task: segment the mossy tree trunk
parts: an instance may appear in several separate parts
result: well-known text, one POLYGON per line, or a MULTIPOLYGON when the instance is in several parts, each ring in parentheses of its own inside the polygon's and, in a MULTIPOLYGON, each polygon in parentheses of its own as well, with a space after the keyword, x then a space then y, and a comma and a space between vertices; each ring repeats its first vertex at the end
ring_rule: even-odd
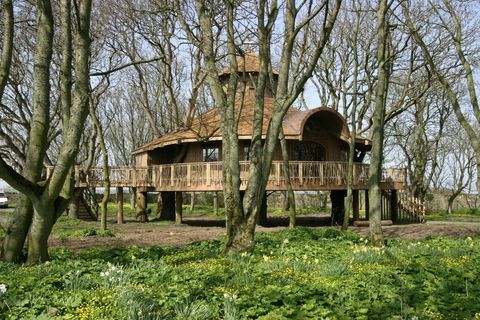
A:
POLYGON ((387 15, 388 6, 386 0, 380 0, 377 9, 377 54, 378 76, 375 101, 375 108, 373 118, 373 129, 371 158, 369 172, 368 190, 369 198, 369 219, 370 237, 374 246, 384 246, 384 238, 381 223, 381 213, 382 207, 380 183, 382 175, 384 127, 387 91, 388 89, 388 70, 389 72, 387 57, 387 32, 388 34, 387 15))

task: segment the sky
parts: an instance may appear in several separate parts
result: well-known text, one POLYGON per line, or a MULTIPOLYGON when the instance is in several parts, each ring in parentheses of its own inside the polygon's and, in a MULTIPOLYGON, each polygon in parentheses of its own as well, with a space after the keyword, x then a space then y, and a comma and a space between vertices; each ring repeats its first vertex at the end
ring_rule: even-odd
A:
POLYGON ((1 179, 0 180, 0 189, 6 188, 10 186, 6 183, 6 182, 1 179))

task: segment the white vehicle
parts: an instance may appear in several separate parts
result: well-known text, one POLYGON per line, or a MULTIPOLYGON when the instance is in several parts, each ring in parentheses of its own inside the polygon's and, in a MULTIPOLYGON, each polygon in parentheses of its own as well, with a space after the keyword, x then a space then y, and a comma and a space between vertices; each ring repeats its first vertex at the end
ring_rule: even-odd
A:
POLYGON ((6 192, 0 191, 0 208, 8 208, 8 199, 5 193, 6 192))

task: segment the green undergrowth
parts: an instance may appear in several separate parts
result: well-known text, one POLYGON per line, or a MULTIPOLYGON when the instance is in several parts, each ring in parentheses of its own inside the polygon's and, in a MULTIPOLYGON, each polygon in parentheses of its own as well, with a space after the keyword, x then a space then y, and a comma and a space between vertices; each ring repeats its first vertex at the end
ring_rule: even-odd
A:
POLYGON ((468 208, 460 208, 456 209, 450 214, 445 210, 437 210, 427 213, 426 218, 429 221, 465 221, 480 222, 480 209, 468 208))
POLYGON ((179 248, 162 247, 93 249, 76 253, 63 249, 53 250, 51 262, 36 266, 18 266, 0 262, 0 284, 6 285, 6 292, 0 295, 0 318, 13 319, 281 319, 480 319, 480 238, 454 239, 432 238, 421 241, 390 240, 385 248, 372 248, 366 240, 352 234, 328 228, 299 228, 295 230, 256 235, 257 244, 253 250, 239 254, 223 255, 221 241, 202 241, 179 248))

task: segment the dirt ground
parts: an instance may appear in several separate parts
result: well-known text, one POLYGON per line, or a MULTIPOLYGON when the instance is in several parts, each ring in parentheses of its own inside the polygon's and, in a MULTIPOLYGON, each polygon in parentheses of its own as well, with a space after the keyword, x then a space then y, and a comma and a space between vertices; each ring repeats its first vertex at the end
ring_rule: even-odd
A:
MULTIPOLYGON (((68 247, 75 251, 95 247, 130 246, 144 247, 156 245, 161 246, 181 246, 197 241, 218 239, 225 234, 224 220, 213 220, 204 216, 198 215, 184 218, 184 225, 160 225, 153 223, 141 223, 133 221, 127 221, 124 225, 110 224, 109 228, 115 236, 111 237, 102 237, 96 236, 77 238, 57 239, 53 237, 49 241, 50 248, 61 247, 68 247)), ((422 224, 416 224, 385 226, 383 228, 386 238, 395 238, 417 240, 432 236, 459 237, 475 236, 480 235, 480 222, 445 222, 429 222, 422 224)), ((327 227, 329 222, 327 217, 311 215, 299 217, 296 222, 302 226, 327 227)), ((257 232, 273 232, 285 229, 288 222, 287 218, 270 218, 268 227, 257 226, 257 232)), ((368 236, 368 227, 350 227, 349 230, 364 236, 368 236)))

